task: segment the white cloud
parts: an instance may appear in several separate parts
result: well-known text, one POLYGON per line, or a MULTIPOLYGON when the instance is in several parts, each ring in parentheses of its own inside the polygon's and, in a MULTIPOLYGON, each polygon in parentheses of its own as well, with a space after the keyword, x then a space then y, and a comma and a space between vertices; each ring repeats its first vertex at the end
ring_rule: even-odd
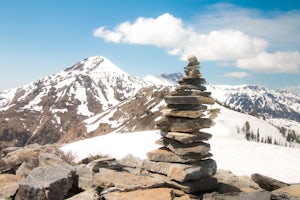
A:
POLYGON ((199 31, 203 33, 207 33, 212 30, 225 29, 232 29, 239 30, 252 37, 256 37, 263 38, 270 42, 271 47, 277 47, 281 48, 287 46, 291 48, 295 48, 299 47, 300 43, 300 10, 295 10, 282 12, 277 10, 275 11, 273 10, 269 11, 263 10, 263 11, 252 9, 247 8, 247 9, 238 7, 231 4, 220 3, 208 7, 199 15, 194 18, 193 22, 195 27, 199 27, 199 31))
POLYGON ((112 42, 116 43, 120 42, 122 35, 120 33, 116 32, 108 31, 109 30, 104 30, 104 27, 101 27, 97 29, 94 32, 94 36, 98 37, 102 37, 103 38, 108 42, 112 42))
POLYGON ((246 58, 254 56, 265 49, 267 44, 265 40, 257 38, 251 38, 240 31, 236 30, 222 30, 212 31, 207 34, 199 34, 191 27, 184 26, 181 20, 167 13, 155 18, 139 18, 133 23, 125 22, 119 25, 112 31, 106 30, 103 26, 94 31, 94 36, 103 38, 107 41, 119 43, 128 43, 146 45, 153 45, 164 48, 172 55, 178 55, 185 59, 188 55, 193 54, 197 55, 200 60, 220 61, 235 60, 239 58, 246 58))
POLYGON ((99 28, 94 31, 94 36, 103 38, 107 41, 128 43, 137 44, 150 45, 154 45, 159 47, 163 47, 170 48, 174 49, 183 45, 182 42, 187 40, 189 35, 189 29, 183 27, 183 24, 181 20, 174 17, 167 13, 155 18, 145 18, 141 17, 137 19, 134 23, 125 22, 115 27, 114 31, 105 30, 104 26, 99 28))
POLYGON ((224 74, 224 77, 239 78, 244 78, 249 77, 249 74, 245 72, 232 72, 224 74))
MULTIPOLYGON (((237 9, 235 6, 231 15, 229 11, 217 13, 216 16, 220 15, 220 22, 216 23, 216 27, 222 23, 226 24, 220 29, 216 29, 212 31, 212 25, 218 18, 205 14, 203 18, 208 20, 207 25, 211 29, 206 33, 198 31, 203 27, 203 19, 199 25, 199 30, 195 28, 196 24, 187 26, 183 23, 181 19, 175 17, 168 13, 166 13, 156 18, 145 18, 141 17, 132 23, 126 22, 119 24, 112 30, 108 30, 103 27, 98 28, 94 32, 94 36, 102 38, 109 42, 134 44, 145 45, 153 45, 164 49, 171 55, 176 55, 185 60, 188 55, 193 54, 197 56, 200 61, 216 61, 220 63, 235 63, 237 67, 251 70, 259 72, 274 73, 300 73, 300 56, 298 51, 280 51, 272 53, 267 53, 267 48, 268 42, 264 39, 256 37, 252 37, 237 29, 229 29, 230 25, 234 28, 238 28, 250 32, 257 29, 264 29, 261 34, 255 35, 263 35, 270 31, 270 33, 277 32, 284 27, 279 25, 275 25, 276 18, 268 19, 260 19, 258 14, 253 10, 237 9), (240 15, 243 19, 238 19, 240 15), (245 29, 250 26, 249 30, 245 29)), ((287 26, 289 27, 296 22, 287 16, 285 20, 281 15, 279 22, 286 22, 291 21, 287 26)), ((299 32, 300 28, 296 28, 299 32)))
POLYGON ((300 53, 298 52, 284 52, 278 51, 280 52, 270 53, 266 53, 264 52, 257 55, 256 57, 243 59, 239 59, 236 64, 239 67, 245 69, 249 69, 255 71, 261 72, 276 73, 300 73, 300 53))
POLYGON ((219 30, 213 31, 207 34, 200 34, 194 31, 190 36, 189 39, 182 48, 181 55, 182 57, 186 57, 190 54, 196 54, 201 60, 206 61, 230 61, 235 60, 241 58, 246 58, 254 56, 261 52, 266 48, 267 44, 265 40, 257 38, 251 38, 240 31, 236 30, 219 30))

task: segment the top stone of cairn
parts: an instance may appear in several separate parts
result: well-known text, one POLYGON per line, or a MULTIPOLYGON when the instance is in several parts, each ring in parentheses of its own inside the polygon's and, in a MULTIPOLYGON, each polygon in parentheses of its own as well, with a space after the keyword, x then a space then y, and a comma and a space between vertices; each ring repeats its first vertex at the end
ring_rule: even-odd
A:
POLYGON ((187 59, 189 63, 189 65, 199 65, 200 63, 196 57, 195 55, 191 55, 187 57, 187 59))

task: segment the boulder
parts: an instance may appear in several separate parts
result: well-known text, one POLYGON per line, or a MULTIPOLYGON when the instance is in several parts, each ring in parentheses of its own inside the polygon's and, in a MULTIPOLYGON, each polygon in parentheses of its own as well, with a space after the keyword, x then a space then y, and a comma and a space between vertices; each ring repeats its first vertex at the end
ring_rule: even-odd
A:
POLYGON ((211 93, 211 92, 204 91, 194 90, 174 90, 176 91, 172 91, 168 94, 171 96, 189 96, 189 95, 193 96, 197 96, 210 97, 211 93))
POLYGON ((268 191, 272 191, 280 188, 288 186, 288 184, 272 178, 256 173, 251 175, 252 180, 256 182, 260 187, 268 191))
POLYGON ((197 70, 193 69, 195 70, 185 70, 186 75, 188 72, 188 75, 184 77, 193 78, 201 78, 202 76, 199 70, 195 69, 197 70))
POLYGON ((190 72, 189 76, 182 77, 179 81, 179 84, 182 85, 199 85, 199 86, 206 83, 205 79, 201 78, 199 78, 200 72, 199 74, 197 70, 191 70, 192 74, 190 72))
POLYGON ((206 87, 204 86, 188 85, 178 85, 178 87, 177 85, 175 89, 176 91, 181 90, 196 90, 205 91, 206 89, 206 87))
POLYGON ((141 168, 142 166, 142 161, 141 159, 130 154, 121 159, 117 160, 118 163, 123 166, 128 167, 137 168, 141 168))
POLYGON ((22 176, 26 177, 31 171, 34 167, 33 167, 29 164, 27 162, 23 162, 20 166, 16 171, 16 175, 21 176, 22 176))
POLYGON ((2 151, 5 155, 11 152, 21 149, 24 149, 21 147, 8 147, 2 150, 2 151))
POLYGON ((99 196, 97 191, 94 189, 90 189, 85 191, 84 191, 71 197, 66 199, 67 200, 99 200, 100 198, 100 196, 99 196))
POLYGON ((47 153, 40 153, 38 157, 39 161, 39 166, 53 166, 66 164, 66 162, 62 160, 62 159, 57 156, 53 154, 47 153))
POLYGON ((31 166, 35 167, 38 166, 38 156, 41 147, 36 145, 26 147, 22 148, 8 148, 7 152, 8 152, 5 157, 0 160, 1 165, 0 166, 0 173, 15 173, 22 163, 25 162, 31 166))
POLYGON ((122 169, 122 166, 113 158, 103 157, 105 158, 101 158, 94 160, 87 165, 87 168, 91 169, 91 171, 95 173, 99 172, 99 168, 107 168, 111 169, 120 170, 122 169))
POLYGON ((167 108, 171 109, 182 110, 199 110, 203 111, 207 108, 203 105, 199 104, 198 105, 192 104, 167 104, 167 108))
POLYGON ((195 180, 184 182, 177 182, 177 187, 182 190, 186 193, 190 194, 193 193, 198 193, 196 192, 204 193, 216 191, 217 187, 217 179, 216 179, 212 177, 208 177, 210 178, 205 178, 197 180, 195 180))
POLYGON ((83 165, 76 166, 76 173, 78 176, 78 188, 80 188, 84 190, 88 190, 93 189, 96 187, 93 185, 94 175, 95 173, 93 172, 91 168, 86 166, 87 165, 81 164, 83 165))
POLYGON ((203 195, 202 200, 269 200, 271 199, 271 195, 270 192, 266 191, 254 191, 256 192, 252 192, 248 193, 244 192, 229 194, 220 194, 215 192, 213 193, 208 193, 203 195))
POLYGON ((199 65, 199 63, 196 56, 195 55, 191 55, 187 57, 187 61, 188 59, 189 64, 194 63, 198 63, 199 65))
POLYGON ((230 193, 243 192, 250 193, 248 192, 262 191, 258 184, 253 181, 250 176, 237 176, 230 171, 226 170, 218 169, 215 175, 214 176, 218 181, 218 192, 222 194, 230 193))
POLYGON ((210 149, 210 145, 209 143, 201 142, 190 143, 186 144, 165 138, 162 138, 156 142, 159 144, 165 147, 166 147, 174 153, 180 156, 192 155, 196 154, 200 156, 205 156, 209 154, 210 149))
POLYGON ((189 199, 188 195, 185 194, 181 191, 175 189, 169 188, 151 188, 149 189, 137 190, 126 192, 118 192, 120 191, 108 193, 102 195, 103 199, 108 200, 115 200, 119 199, 126 200, 142 200, 140 199, 147 200, 173 200, 177 197, 183 200, 185 199, 187 200, 189 199))
POLYGON ((113 169, 122 170, 122 166, 113 158, 101 158, 94 160, 87 164, 83 164, 76 166, 76 172, 78 176, 78 187, 84 190, 89 190, 94 188, 97 186, 95 186, 93 181, 96 173, 98 173, 100 168, 108 168, 113 169))
POLYGON ((41 199, 50 199, 63 200, 68 194, 68 192, 77 188, 77 184, 78 178, 75 173, 74 167, 67 165, 63 165, 61 166, 44 166, 33 169, 22 183, 20 183, 18 191, 16 197, 17 200, 32 199, 38 200, 41 199))
POLYGON ((102 188, 107 188, 114 187, 119 189, 120 190, 124 190, 129 191, 139 189, 152 188, 161 187, 165 184, 164 183, 163 181, 150 176, 137 174, 132 174, 125 171, 117 171, 109 169, 104 168, 100 168, 98 173, 94 174, 93 185, 102 188))
POLYGON ((215 161, 211 159, 207 159, 207 160, 200 161, 192 164, 182 164, 176 163, 160 162, 156 162, 145 160, 144 160, 143 164, 143 168, 149 171, 157 173, 166 175, 169 179, 174 180, 180 182, 184 182, 192 180, 196 180, 213 176, 216 172, 216 167, 217 169, 216 163, 215 161))
POLYGON ((13 198, 17 191, 20 183, 22 182, 24 178, 20 176, 11 174, 0 174, 0 199, 13 199, 13 198))
POLYGON ((167 104, 184 104, 193 105, 210 104, 214 104, 214 99, 210 97, 194 96, 168 96, 164 98, 164 99, 167 104))
MULTIPOLYGON (((201 193, 212 192, 217 191, 217 179, 213 177, 201 179, 199 180, 195 180, 184 182, 179 182, 172 180, 163 174, 153 173, 152 176, 156 178, 164 181, 167 186, 173 188, 181 190, 188 194, 191 194, 199 192, 201 193)), ((200 198, 195 198, 198 199, 200 198)))
POLYGON ((300 198, 300 184, 295 184, 293 185, 292 185, 280 188, 271 192, 271 194, 272 200, 299 200, 300 198))
POLYGON ((163 137, 175 140, 182 143, 187 144, 191 143, 204 141, 209 140, 212 136, 211 134, 203 132, 187 133, 175 132, 171 132, 161 131, 160 133, 163 137))
POLYGON ((212 120, 211 120, 207 118, 200 118, 192 119, 186 118, 168 117, 164 117, 159 121, 157 123, 157 127, 159 128, 163 131, 172 132, 188 132, 192 133, 195 132, 199 132, 199 129, 204 128, 209 128, 213 125, 212 120))
POLYGON ((169 109, 165 109, 163 110, 162 111, 162 112, 164 116, 181 117, 192 118, 196 118, 203 117, 204 115, 202 111, 196 110, 179 110, 169 109))
POLYGON ((159 148, 161 149, 156 149, 147 153, 148 158, 150 161, 161 162, 180 163, 186 163, 195 162, 205 158, 211 157, 213 155, 209 153, 206 155, 198 155, 198 154, 187 156, 180 156, 176 154, 165 148, 159 148))

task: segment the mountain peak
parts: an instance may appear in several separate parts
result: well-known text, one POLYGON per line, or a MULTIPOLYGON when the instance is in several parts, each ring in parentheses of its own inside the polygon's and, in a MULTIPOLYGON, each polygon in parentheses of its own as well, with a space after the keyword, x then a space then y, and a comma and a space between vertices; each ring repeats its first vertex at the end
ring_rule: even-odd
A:
POLYGON ((82 73, 93 74, 91 73, 98 72, 112 72, 120 74, 126 74, 124 71, 119 68, 108 59, 103 56, 97 55, 98 56, 94 56, 86 58, 72 66, 64 70, 65 72, 76 71, 82 73))

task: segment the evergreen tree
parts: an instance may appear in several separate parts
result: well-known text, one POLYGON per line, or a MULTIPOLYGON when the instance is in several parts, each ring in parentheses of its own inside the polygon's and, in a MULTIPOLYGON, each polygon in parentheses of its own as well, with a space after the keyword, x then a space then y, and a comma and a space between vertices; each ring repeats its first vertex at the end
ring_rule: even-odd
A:
POLYGON ((261 141, 260 140, 260 136, 259 127, 257 130, 257 142, 261 141))
POLYGON ((250 125, 248 121, 246 121, 245 125, 245 129, 246 133, 249 133, 250 131, 250 125))
POLYGON ((250 141, 251 135, 249 132, 247 134, 246 132, 245 138, 249 141, 250 141))

